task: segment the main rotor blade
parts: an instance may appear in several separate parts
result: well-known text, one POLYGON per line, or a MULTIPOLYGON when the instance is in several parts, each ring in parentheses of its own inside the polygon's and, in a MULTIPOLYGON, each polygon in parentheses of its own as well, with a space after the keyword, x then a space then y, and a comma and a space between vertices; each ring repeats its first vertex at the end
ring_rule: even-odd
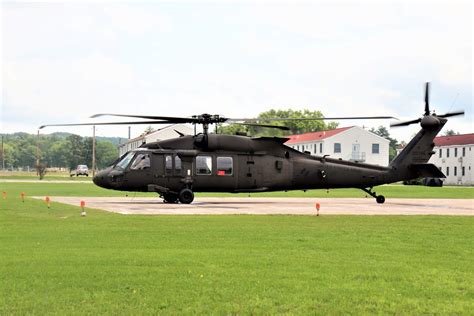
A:
POLYGON ((440 115, 436 115, 437 117, 441 117, 443 118, 455 116, 462 115, 464 115, 465 112, 463 111, 454 111, 456 112, 451 112, 440 115))
POLYGON ((354 117, 323 117, 317 118, 319 117, 313 118, 227 118, 227 122, 253 121, 301 121, 324 120, 354 120, 377 119, 394 119, 398 120, 398 118, 390 116, 358 116, 354 117))
POLYGON ((428 82, 426 82, 425 89, 425 115, 429 115, 430 114, 429 105, 429 91, 430 83, 428 82))
POLYGON ((124 117, 139 118, 157 120, 163 120, 167 121, 171 123, 196 123, 199 121, 195 118, 178 117, 158 116, 134 115, 122 114, 106 113, 102 113, 100 114, 96 114, 91 116, 90 118, 95 118, 103 116, 109 116, 124 117))
POLYGON ((272 125, 262 124, 244 123, 240 123, 234 122, 230 124, 249 126, 262 127, 269 128, 273 128, 283 130, 289 130, 291 129, 285 126, 272 125))
POLYGON ((421 118, 417 118, 419 119, 408 121, 407 121, 392 123, 391 122, 390 127, 394 127, 407 126, 412 124, 421 122, 421 118))
POLYGON ((156 124, 174 124, 167 121, 135 121, 131 122, 111 122, 91 123, 82 123, 62 124, 53 124, 43 125, 38 128, 42 129, 46 127, 57 126, 83 126, 104 125, 130 125, 149 124, 147 125, 156 124))

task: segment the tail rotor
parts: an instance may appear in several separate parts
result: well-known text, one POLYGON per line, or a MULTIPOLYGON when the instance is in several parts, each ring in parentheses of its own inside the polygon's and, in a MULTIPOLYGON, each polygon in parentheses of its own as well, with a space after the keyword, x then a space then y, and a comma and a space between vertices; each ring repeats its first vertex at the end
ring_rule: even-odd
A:
POLYGON ((429 100, 430 98, 430 83, 426 81, 425 88, 425 97, 424 99, 425 103, 425 107, 423 116, 419 118, 407 121, 390 123, 390 127, 395 127, 406 126, 417 123, 421 123, 422 127, 427 128, 433 127, 439 125, 439 121, 438 118, 444 118, 462 115, 464 115, 464 111, 458 111, 450 112, 440 115, 435 114, 430 112, 429 100))

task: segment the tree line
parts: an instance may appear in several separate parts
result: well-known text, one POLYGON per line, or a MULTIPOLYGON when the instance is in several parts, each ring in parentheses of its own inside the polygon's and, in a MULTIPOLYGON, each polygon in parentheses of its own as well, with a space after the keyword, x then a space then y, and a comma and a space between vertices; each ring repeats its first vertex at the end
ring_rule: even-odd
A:
MULTIPOLYGON (((65 168, 72 169, 81 164, 92 166, 92 137, 82 137, 74 134, 56 133, 39 136, 21 132, 12 134, 3 134, 3 150, 4 156, 1 157, 2 153, 0 149, 0 157, 4 160, 5 168, 35 168, 37 156, 38 154, 40 162, 48 167, 56 168, 65 168)), ((111 164, 118 156, 118 150, 115 143, 107 138, 96 139, 96 164, 98 169, 103 168, 111 164)), ((117 141, 113 137, 112 140, 117 141)))

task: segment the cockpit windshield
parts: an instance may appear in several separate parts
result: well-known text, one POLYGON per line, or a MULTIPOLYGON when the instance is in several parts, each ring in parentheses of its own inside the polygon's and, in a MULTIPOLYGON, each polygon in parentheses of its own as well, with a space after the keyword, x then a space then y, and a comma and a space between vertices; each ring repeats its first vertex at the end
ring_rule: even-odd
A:
POLYGON ((134 156, 136 154, 133 152, 128 152, 115 166, 115 168, 119 168, 123 170, 126 168, 134 156))

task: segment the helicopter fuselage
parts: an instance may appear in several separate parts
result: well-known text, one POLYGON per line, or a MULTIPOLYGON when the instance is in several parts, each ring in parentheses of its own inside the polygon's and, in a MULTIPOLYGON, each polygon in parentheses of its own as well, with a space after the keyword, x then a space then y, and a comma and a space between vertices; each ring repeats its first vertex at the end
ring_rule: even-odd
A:
POLYGON ((240 136, 208 134, 205 140, 198 136, 187 136, 145 145, 124 155, 115 165, 97 174, 93 181, 98 185, 110 189, 129 191, 155 191, 160 194, 177 194, 184 188, 188 188, 195 192, 257 192, 291 190, 304 190, 322 188, 326 189, 347 187, 366 188, 389 182, 396 181, 391 168, 322 157, 314 156, 307 153, 302 153, 284 145, 286 138, 253 138, 240 136))

